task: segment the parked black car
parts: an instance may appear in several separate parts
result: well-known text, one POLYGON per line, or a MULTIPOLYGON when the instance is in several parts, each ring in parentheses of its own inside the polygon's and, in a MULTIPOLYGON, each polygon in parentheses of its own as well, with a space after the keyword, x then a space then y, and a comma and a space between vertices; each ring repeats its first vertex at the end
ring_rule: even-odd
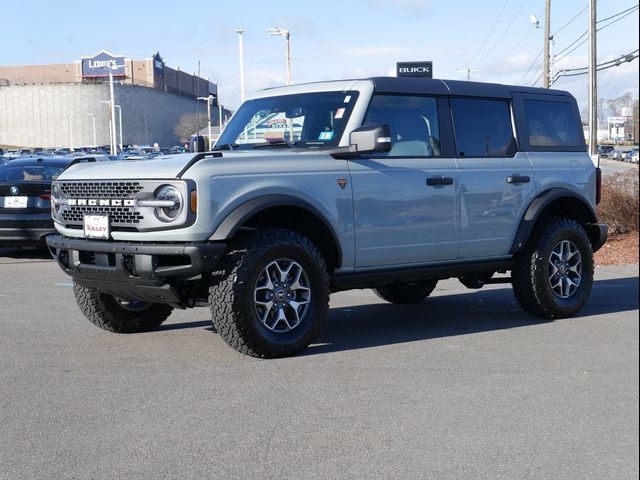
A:
POLYGON ((55 231, 51 217, 50 203, 51 193, 51 183, 74 159, 66 158, 27 157, 8 161, 4 163, 0 162, 0 246, 44 244, 43 240, 46 235, 55 231))

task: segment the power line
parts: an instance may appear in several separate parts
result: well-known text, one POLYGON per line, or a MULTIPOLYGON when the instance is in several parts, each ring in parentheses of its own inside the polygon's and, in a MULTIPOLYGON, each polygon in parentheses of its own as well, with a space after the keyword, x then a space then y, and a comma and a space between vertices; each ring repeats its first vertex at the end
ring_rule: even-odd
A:
MULTIPOLYGON (((558 62, 570 54, 586 42, 590 37, 582 38, 588 35, 588 30, 581 35, 581 36, 560 52, 556 55, 555 62, 558 62), (575 43, 581 40, 583 40, 568 52, 567 49, 571 48, 575 43)), ((605 25, 602 26, 595 31, 599 31, 610 26, 626 17, 631 14, 635 11, 639 9, 639 4, 624 11, 612 16, 602 20, 597 23, 599 23, 614 17, 619 17, 605 25)))
MULTIPOLYGON (((616 59, 601 63, 597 65, 597 71, 605 70, 614 67, 619 66, 623 63, 630 62, 638 58, 639 48, 629 53, 622 55, 616 59)), ((564 69, 557 72, 552 83, 555 83, 559 78, 584 75, 588 73, 588 67, 579 67, 581 68, 564 69)))
POLYGON ((597 21, 596 23, 600 23, 608 20, 623 14, 629 11, 639 7, 640 4, 637 4, 629 8, 611 16, 597 21))
MULTIPOLYGON (((556 57, 555 62, 558 62, 574 51, 579 47, 585 43, 589 38, 585 37, 590 33, 586 30, 585 32, 555 55, 556 57), (572 49, 568 50, 578 42, 581 42, 572 49), (566 52, 567 54, 561 55, 566 52)), ((639 5, 634 5, 634 6, 610 16, 611 17, 604 18, 595 23, 601 23, 611 19, 615 17, 620 17, 613 21, 604 25, 596 30, 598 32, 603 29, 621 20, 627 16, 632 14, 634 10, 638 10, 639 5)))
POLYGON ((485 59, 491 54, 500 43, 501 41, 508 32, 512 26, 519 14, 525 4, 526 0, 522 0, 517 10, 511 19, 506 28, 498 39, 485 55, 477 62, 480 63, 485 59))
POLYGON ((578 14, 577 14, 570 20, 561 27, 561 28, 551 35, 552 38, 563 30, 574 21, 583 13, 587 10, 588 6, 587 4, 578 14))
POLYGON ((526 77, 537 62, 540 56, 542 55, 543 49, 540 49, 540 50, 535 58, 524 75, 523 76, 518 83, 518 84, 522 84, 522 81, 523 83, 525 77, 526 77))
POLYGON ((493 33, 501 18, 503 14, 506 7, 510 0, 506 0, 496 20, 488 34, 485 38, 480 47, 467 63, 469 66, 475 58, 482 50, 488 40, 493 33))

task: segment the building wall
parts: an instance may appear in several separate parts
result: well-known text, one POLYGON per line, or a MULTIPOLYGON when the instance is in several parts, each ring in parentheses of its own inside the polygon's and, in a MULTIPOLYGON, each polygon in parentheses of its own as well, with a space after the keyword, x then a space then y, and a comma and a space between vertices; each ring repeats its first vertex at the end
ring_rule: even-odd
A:
POLYGON ((73 83, 81 81, 81 67, 79 62, 67 64, 37 65, 7 66, 0 66, 0 79, 8 80, 9 83, 26 84, 55 83, 73 83))
MULTIPOLYGON (((97 145, 109 145, 108 106, 99 102, 109 99, 109 84, 47 84, 43 85, 16 85, 0 86, 0 145, 31 147, 50 147, 71 146, 93 146, 93 120, 90 114, 95 115, 97 145)), ((124 144, 150 144, 157 143, 162 146, 173 146, 179 141, 172 132, 182 115, 195 112, 196 103, 194 99, 136 85, 116 84, 114 88, 115 102, 122 106, 122 116, 124 144)), ((201 114, 206 115, 205 104, 201 101, 199 107, 201 114)))
MULTIPOLYGON (((154 71, 153 58, 134 60, 125 58, 125 71, 126 77, 116 79, 118 83, 142 86, 175 93, 181 96, 190 96, 194 98, 198 96, 205 96, 216 93, 216 85, 207 80, 188 73, 165 66, 163 79, 159 71, 154 71)), ((81 61, 67 64, 35 65, 11 66, 0 66, 0 85, 10 84, 41 84, 74 83, 97 84, 108 82, 108 78, 83 78, 81 61)))

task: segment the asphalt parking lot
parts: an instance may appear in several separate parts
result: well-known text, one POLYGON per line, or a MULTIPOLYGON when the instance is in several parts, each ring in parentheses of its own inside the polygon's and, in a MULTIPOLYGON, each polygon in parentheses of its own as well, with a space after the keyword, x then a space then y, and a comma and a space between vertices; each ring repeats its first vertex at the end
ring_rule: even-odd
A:
POLYGON ((267 361, 245 357, 228 348, 210 327, 207 308, 177 312, 157 331, 129 336, 106 333, 88 323, 74 304, 70 281, 44 253, 0 251, 0 479, 218 478, 223 479, 638 479, 638 266, 598 268, 592 298, 577 318, 541 323, 519 311, 509 287, 500 284, 478 291, 465 290, 456 280, 441 282, 431 298, 422 305, 396 306, 385 304, 369 291, 343 292, 332 297, 330 317, 317 342, 303 356, 267 361))

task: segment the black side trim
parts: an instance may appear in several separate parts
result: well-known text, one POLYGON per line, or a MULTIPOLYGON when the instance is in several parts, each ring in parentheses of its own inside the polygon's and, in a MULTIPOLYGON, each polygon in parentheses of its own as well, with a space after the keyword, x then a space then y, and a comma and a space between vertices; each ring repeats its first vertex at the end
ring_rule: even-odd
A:
POLYGON ((589 216, 586 220, 585 224, 593 224, 597 223, 597 216, 593 207, 580 196, 572 191, 562 188, 554 188, 544 192, 539 195, 532 201, 523 218, 519 226, 513 243, 509 253, 514 254, 522 251, 528 240, 539 217, 546 207, 551 203, 559 198, 568 197, 579 201, 587 210, 589 216))
POLYGON ((490 260, 462 263, 453 263, 414 267, 359 272, 337 273, 331 280, 331 288, 333 292, 358 288, 370 288, 380 285, 399 282, 412 282, 430 279, 443 279, 460 276, 471 273, 491 272, 508 270, 512 268, 514 261, 510 259, 490 260))
POLYGON ((202 152, 204 153, 199 153, 194 156, 184 167, 176 176, 177 179, 180 179, 184 173, 196 163, 201 160, 209 157, 216 158, 223 157, 223 154, 220 152, 202 152))
POLYGON ((296 207, 304 209, 316 216, 330 233, 336 247, 337 262, 338 266, 342 264, 342 250, 336 234, 334 230, 319 211, 312 205, 305 201, 295 197, 284 195, 265 195, 248 201, 238 207, 230 213, 224 219, 219 225, 209 239, 211 241, 223 241, 232 237, 243 224, 247 220, 254 215, 262 211, 272 207, 296 207))

